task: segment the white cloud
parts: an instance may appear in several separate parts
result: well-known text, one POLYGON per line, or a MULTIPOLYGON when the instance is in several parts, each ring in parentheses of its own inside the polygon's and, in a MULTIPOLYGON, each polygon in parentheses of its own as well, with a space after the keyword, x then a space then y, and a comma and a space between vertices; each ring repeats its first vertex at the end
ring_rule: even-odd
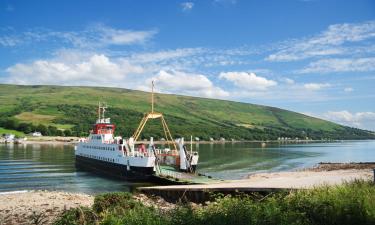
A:
POLYGON ((10 76, 6 82, 8 83, 25 84, 47 84, 70 85, 87 85, 110 86, 124 86, 123 82, 128 74, 135 74, 144 72, 142 67, 131 65, 127 60, 117 60, 116 62, 112 61, 104 55, 96 55, 96 54, 86 59, 82 59, 78 62, 69 62, 54 60, 37 60, 29 64, 17 64, 6 69, 10 76))
POLYGON ((347 87, 343 89, 345 90, 343 91, 348 92, 352 92, 354 89, 350 87, 347 87))
POLYGON ((323 88, 329 87, 332 86, 328 83, 307 83, 303 85, 304 88, 309 91, 315 91, 319 90, 323 88))
POLYGON ((117 29, 101 24, 97 24, 88 27, 80 31, 52 31, 54 30, 40 28, 36 29, 31 29, 25 32, 18 34, 7 34, 0 37, 0 45, 6 47, 10 47, 23 44, 35 44, 35 42, 59 42, 72 45, 72 46, 82 48, 95 48, 116 45, 126 45, 143 44, 152 38, 157 32, 156 30, 137 30, 117 29))
MULTIPOLYGON (((245 56, 243 54, 251 54, 250 52, 240 51, 236 48, 234 51, 228 50, 215 49, 196 47, 198 48, 184 48, 170 49, 155 51, 137 52, 127 56, 130 61, 137 63, 147 63, 147 67, 148 66, 160 67, 156 70, 158 71, 162 69, 166 70, 189 71, 197 67, 201 69, 216 67, 221 67, 239 65, 243 65, 249 63, 240 58, 245 56)), ((266 74, 270 74, 271 71, 264 69, 254 69, 253 72, 257 72, 266 74)))
POLYGON ((282 78, 282 81, 289 85, 291 85, 295 84, 295 81, 292 79, 288 78, 284 78, 283 80, 282 78))
MULTIPOLYGON (((48 60, 36 60, 30 63, 19 63, 7 68, 8 77, 3 82, 17 84, 36 84, 75 85, 104 86, 119 87, 144 90, 150 90, 144 84, 155 80, 157 84, 157 88, 164 93, 168 93, 188 95, 213 98, 224 98, 229 96, 229 93, 220 88, 215 86, 211 80, 204 75, 179 71, 174 69, 164 70, 165 66, 154 64, 152 66, 144 65, 144 61, 156 61, 169 58, 169 53, 153 55, 144 55, 138 59, 138 63, 130 57, 124 58, 119 57, 115 58, 111 58, 105 55, 87 52, 82 52, 74 50, 62 50, 55 53, 55 58, 48 60)), ((174 52, 170 54, 176 56, 174 52)))
POLYGON ((342 58, 324 59, 316 61, 311 63, 305 68, 298 71, 296 72, 299 73, 321 73, 344 72, 358 72, 375 71, 375 58, 371 57, 369 58, 359 58, 355 59, 347 58, 342 58))
POLYGON ((237 3, 237 0, 214 0, 213 3, 216 4, 232 4, 233 5, 237 3))
POLYGON ((338 55, 347 53, 349 54, 353 52, 352 49, 350 51, 342 46, 348 43, 354 43, 373 38, 375 37, 375 21, 367 21, 369 22, 357 23, 349 23, 330 25, 327 30, 317 35, 307 38, 294 40, 281 44, 280 49, 276 52, 266 57, 266 60, 273 61, 291 61, 300 60, 312 57, 326 56, 333 55, 338 55))
POLYGON ((219 98, 228 97, 229 93, 214 85, 206 76, 201 74, 187 73, 179 71, 167 71, 161 70, 158 74, 151 79, 155 81, 157 88, 161 91, 165 93, 185 94, 188 95, 207 97, 214 98, 219 98))
POLYGON ((222 72, 219 77, 222 79, 225 79, 232 82, 238 87, 245 88, 243 89, 250 90, 265 90, 269 88, 269 87, 276 86, 278 82, 271 80, 269 80, 263 77, 258 76, 254 73, 240 72, 222 72))
POLYGON ((271 61, 278 61, 282 62, 293 61, 301 60, 306 58, 319 56, 338 55, 344 53, 343 49, 336 48, 332 48, 328 49, 324 47, 320 47, 320 48, 317 47, 312 45, 311 47, 305 46, 307 47, 301 47, 301 49, 297 49, 297 47, 293 47, 296 49, 294 49, 295 53, 290 53, 288 48, 288 50, 287 51, 283 50, 278 52, 279 53, 269 55, 266 59, 266 60, 271 61), (307 49, 303 50, 303 48, 315 48, 313 49, 307 49))
POLYGON ((206 49, 196 48, 186 48, 182 49, 168 50, 156 52, 133 53, 124 57, 106 55, 89 50, 73 49, 61 49, 55 52, 52 58, 48 59, 40 59, 27 63, 18 63, 7 68, 6 70, 7 76, 2 78, 2 82, 18 84, 45 84, 68 85, 112 86, 136 89, 146 90, 144 84, 148 82, 153 77, 161 83, 160 87, 163 92, 190 95, 203 97, 222 98, 229 96, 229 93, 220 88, 215 86, 206 76, 201 74, 181 71, 191 71, 193 67, 187 67, 193 63, 200 63, 200 61, 194 62, 195 58, 206 53, 206 49), (170 86, 166 85, 169 83, 173 84, 170 86))
POLYGON ((90 28, 92 29, 92 33, 97 33, 99 37, 99 41, 107 45, 126 45, 143 43, 153 37, 157 32, 154 30, 140 31, 128 30, 120 29, 116 29, 102 25, 97 25, 90 28))
POLYGON ((0 46, 8 47, 12 47, 17 45, 23 42, 22 41, 22 40, 15 36, 1 36, 0 39, 0 46))
POLYGON ((321 92, 312 92, 306 95, 306 90, 301 83, 297 83, 290 79, 279 79, 280 83, 252 73, 236 72, 220 73, 218 80, 211 80, 205 74, 192 72, 194 67, 180 64, 200 56, 194 56, 195 50, 179 51, 166 51, 147 53, 137 56, 138 52, 125 57, 115 57, 97 53, 93 51, 82 51, 75 49, 62 49, 54 53, 53 58, 36 60, 29 63, 19 63, 7 68, 5 77, 1 78, 1 82, 19 84, 45 84, 68 85, 108 86, 144 90, 149 90, 149 85, 144 85, 151 82, 152 77, 160 83, 160 91, 167 93, 181 94, 204 97, 229 99, 261 102, 269 100, 297 101, 327 101, 328 96, 321 92), (223 84, 222 88, 215 86, 214 81, 219 81, 223 84), (181 56, 181 61, 174 61, 177 56, 181 56), (235 88, 229 87, 228 83, 233 83, 235 88), (219 80, 224 79, 229 82, 223 82, 219 80))
POLYGON ((168 50, 154 52, 140 53, 132 55, 130 58, 133 61, 146 63, 149 62, 157 62, 166 60, 179 58, 184 57, 186 57, 199 54, 204 52, 204 49, 200 48, 178 48, 180 49, 168 50))
POLYGON ((344 111, 329 111, 322 116, 326 119, 348 126, 371 130, 375 130, 375 112, 362 112, 352 113, 346 110, 342 110, 344 111))
POLYGON ((192 2, 184 2, 182 3, 181 4, 182 10, 185 11, 189 11, 193 9, 194 5, 194 3, 192 2))

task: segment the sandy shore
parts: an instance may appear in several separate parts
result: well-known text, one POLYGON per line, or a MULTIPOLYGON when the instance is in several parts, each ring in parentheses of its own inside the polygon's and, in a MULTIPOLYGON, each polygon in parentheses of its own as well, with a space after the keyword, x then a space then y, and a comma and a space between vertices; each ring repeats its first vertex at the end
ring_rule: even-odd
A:
POLYGON ((180 190, 178 189, 189 190, 211 190, 239 188, 252 189, 252 188, 257 189, 308 189, 323 185, 338 185, 346 182, 350 182, 356 180, 374 180, 374 174, 373 170, 375 167, 375 162, 371 162, 367 163, 321 163, 312 168, 305 169, 300 171, 284 172, 260 173, 249 175, 246 179, 220 181, 216 183, 189 185, 178 185, 146 187, 145 189, 155 189, 153 188, 164 190, 171 189, 180 190))
MULTIPOLYGON (((207 189, 214 188, 218 189, 223 188, 265 188, 284 188, 288 189, 311 188, 322 185, 334 185, 352 181, 356 179, 369 180, 373 180, 373 168, 375 168, 375 163, 352 163, 348 164, 334 163, 325 163, 312 168, 301 171, 269 173, 262 173, 250 175, 247 179, 226 181, 217 183, 202 185, 184 185, 162 186, 160 188, 167 189, 171 188, 176 189, 207 189)), ((0 224, 28 224, 32 221, 33 213, 43 216, 47 222, 46 224, 51 224, 54 219, 66 209, 79 206, 92 206, 94 198, 94 196, 83 194, 61 192, 41 191, 0 193, 0 224)), ((174 205, 169 203, 158 197, 148 197, 142 194, 138 194, 133 197, 147 205, 157 206, 158 208, 167 210, 174 205)))
POLYGON ((77 137, 70 137, 52 136, 44 136, 40 137, 27 137, 27 140, 22 143, 29 144, 51 144, 55 145, 62 144, 62 145, 67 144, 74 145, 78 143, 79 138, 77 137))
POLYGON ((373 171, 369 169, 359 170, 353 169, 348 170, 343 170, 321 171, 299 171, 291 172, 269 173, 265 173, 255 174, 251 176, 247 179, 236 181, 237 182, 244 186, 260 187, 283 188, 293 189, 308 188, 312 188, 323 185, 338 185, 347 182, 353 181, 357 179, 362 180, 373 180, 373 171))
MULTIPOLYGON (((91 207, 94 202, 94 196, 85 194, 50 191, 36 191, 22 192, 18 192, 0 193, 0 225, 32 224, 33 218, 40 215, 44 222, 39 224, 52 224, 59 215, 65 210, 81 206, 91 207)), ((163 199, 156 196, 151 196, 149 197, 139 193, 132 196, 135 200, 139 201, 148 206, 156 206, 160 210, 164 211, 168 210, 175 205, 167 202, 163 199)))
POLYGON ((91 206, 93 203, 94 197, 89 195, 72 193, 44 191, 32 191, 30 192, 22 192, 0 193, 0 224, 31 224, 34 212, 36 216, 41 214, 48 225, 61 213, 66 209, 79 206, 91 206))
POLYGON ((177 190, 181 189, 186 190, 213 190, 237 188, 254 189, 308 189, 323 185, 336 185, 352 181, 357 179, 364 180, 373 180, 373 171, 368 169, 365 170, 346 170, 324 171, 301 171, 289 172, 267 173, 261 173, 252 175, 245 179, 237 180, 230 180, 208 184, 184 185, 175 185, 165 186, 147 187, 143 189, 155 189, 155 188, 164 190, 171 189, 177 190))
POLYGON ((21 144, 31 144, 48 145, 57 145, 55 146, 59 145, 63 146, 64 145, 73 145, 73 146, 77 144, 79 142, 70 142, 54 141, 25 141, 21 144))

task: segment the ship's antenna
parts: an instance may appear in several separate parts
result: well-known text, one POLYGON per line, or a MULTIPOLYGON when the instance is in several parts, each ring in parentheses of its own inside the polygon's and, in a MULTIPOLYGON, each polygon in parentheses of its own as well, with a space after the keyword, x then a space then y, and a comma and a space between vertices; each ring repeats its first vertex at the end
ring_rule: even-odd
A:
POLYGON ((107 107, 106 103, 103 103, 102 110, 102 117, 104 120, 105 116, 104 117, 105 110, 107 107))
POLYGON ((152 80, 152 87, 151 100, 152 108, 151 113, 155 112, 154 111, 154 80, 152 80))
POLYGON ((104 103, 102 106, 102 117, 100 118, 104 119, 104 113, 105 109, 104 108, 104 103))
POLYGON ((101 114, 101 105, 99 100, 98 111, 98 120, 102 119, 100 118, 101 114))

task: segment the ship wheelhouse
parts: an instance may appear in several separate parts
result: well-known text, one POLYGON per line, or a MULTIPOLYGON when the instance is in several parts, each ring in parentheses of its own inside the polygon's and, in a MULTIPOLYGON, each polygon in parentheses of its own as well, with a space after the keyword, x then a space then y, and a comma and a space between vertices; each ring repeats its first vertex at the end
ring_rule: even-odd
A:
POLYGON ((110 118, 104 118, 104 108, 103 111, 103 117, 100 117, 100 113, 99 112, 99 117, 96 122, 97 123, 93 125, 93 129, 91 131, 90 138, 95 141, 99 141, 103 143, 105 143, 112 144, 114 141, 114 134, 116 126, 115 125, 110 123, 110 118))
POLYGON ((94 125, 92 133, 95 134, 109 134, 113 135, 115 130, 115 126, 114 124, 106 123, 98 123, 94 125))

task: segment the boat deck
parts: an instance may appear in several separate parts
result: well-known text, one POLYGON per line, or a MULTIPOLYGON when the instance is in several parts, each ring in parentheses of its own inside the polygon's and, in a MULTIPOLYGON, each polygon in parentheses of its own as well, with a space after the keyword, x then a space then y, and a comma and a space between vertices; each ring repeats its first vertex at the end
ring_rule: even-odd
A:
POLYGON ((207 184, 220 182, 220 180, 212 178, 211 177, 200 174, 195 174, 183 172, 176 169, 175 167, 163 165, 163 166, 158 167, 161 168, 157 172, 155 176, 159 181, 167 183, 176 184, 207 184))

